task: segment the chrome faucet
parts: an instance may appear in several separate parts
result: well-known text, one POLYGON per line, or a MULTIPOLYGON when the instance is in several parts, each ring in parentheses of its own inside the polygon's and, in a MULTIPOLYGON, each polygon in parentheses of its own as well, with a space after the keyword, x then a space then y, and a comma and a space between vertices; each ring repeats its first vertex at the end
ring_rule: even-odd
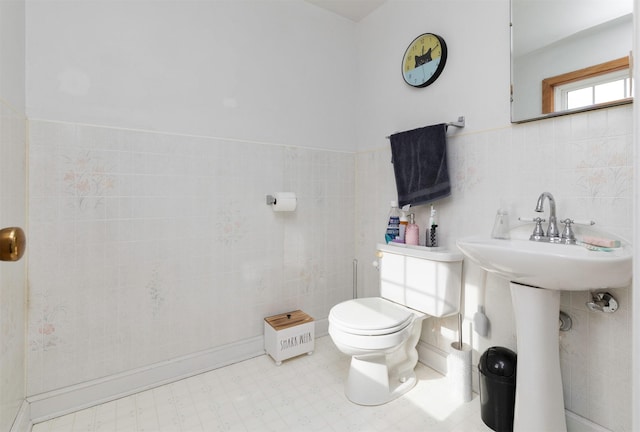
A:
POLYGON ((536 205, 535 212, 543 212, 544 199, 547 198, 549 202, 550 209, 549 216, 549 222, 546 236, 549 242, 560 242, 560 235, 556 219, 556 207, 555 200, 552 194, 548 192, 543 192, 539 197, 536 205))

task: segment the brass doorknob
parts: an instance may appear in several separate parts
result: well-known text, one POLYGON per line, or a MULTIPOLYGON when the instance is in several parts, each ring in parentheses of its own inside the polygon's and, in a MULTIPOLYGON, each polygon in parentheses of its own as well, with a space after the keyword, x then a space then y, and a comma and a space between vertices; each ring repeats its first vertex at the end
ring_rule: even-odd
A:
POLYGON ((18 261, 24 254, 26 246, 26 237, 24 231, 18 227, 9 227, 0 230, 0 261, 18 261))

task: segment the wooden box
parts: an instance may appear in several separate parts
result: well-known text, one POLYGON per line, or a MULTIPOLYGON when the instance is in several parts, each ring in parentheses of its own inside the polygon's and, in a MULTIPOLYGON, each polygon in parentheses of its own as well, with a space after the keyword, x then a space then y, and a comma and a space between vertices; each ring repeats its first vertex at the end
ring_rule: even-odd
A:
POLYGON ((314 347, 314 341, 315 331, 314 321, 312 317, 300 310, 289 312, 265 318, 264 327, 264 333, 265 351, 275 360, 276 365, 280 365, 282 361, 305 353, 312 354, 314 347))

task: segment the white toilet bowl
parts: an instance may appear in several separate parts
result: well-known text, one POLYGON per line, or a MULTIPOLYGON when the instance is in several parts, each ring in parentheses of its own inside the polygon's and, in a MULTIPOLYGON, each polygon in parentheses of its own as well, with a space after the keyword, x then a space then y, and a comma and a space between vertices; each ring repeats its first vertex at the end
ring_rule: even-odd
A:
POLYGON ((344 393, 352 402, 362 405, 379 405, 391 401, 415 386, 416 382, 414 369, 418 360, 416 347, 421 331, 421 324, 426 315, 384 299, 375 297, 350 300, 334 306, 331 310, 329 318, 329 333, 336 347, 345 354, 352 356, 350 368, 344 393))
POLYGON ((459 308, 461 285, 462 254, 431 248, 390 245, 378 245, 380 280, 380 296, 349 300, 333 306, 329 314, 329 333, 337 348, 352 358, 344 393, 350 401, 362 405, 380 405, 395 399, 415 386, 416 379, 414 370, 418 360, 416 347, 420 337, 423 320, 429 316, 442 317, 457 313, 459 308))

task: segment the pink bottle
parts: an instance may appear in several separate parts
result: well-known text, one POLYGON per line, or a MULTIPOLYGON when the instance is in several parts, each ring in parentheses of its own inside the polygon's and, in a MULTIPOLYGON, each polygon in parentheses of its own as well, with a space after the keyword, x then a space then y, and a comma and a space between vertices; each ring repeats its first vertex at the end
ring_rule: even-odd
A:
POLYGON ((405 235, 405 243, 408 245, 419 245, 419 228, 417 224, 415 224, 415 217, 412 212, 409 216, 409 222, 406 228, 405 235))

